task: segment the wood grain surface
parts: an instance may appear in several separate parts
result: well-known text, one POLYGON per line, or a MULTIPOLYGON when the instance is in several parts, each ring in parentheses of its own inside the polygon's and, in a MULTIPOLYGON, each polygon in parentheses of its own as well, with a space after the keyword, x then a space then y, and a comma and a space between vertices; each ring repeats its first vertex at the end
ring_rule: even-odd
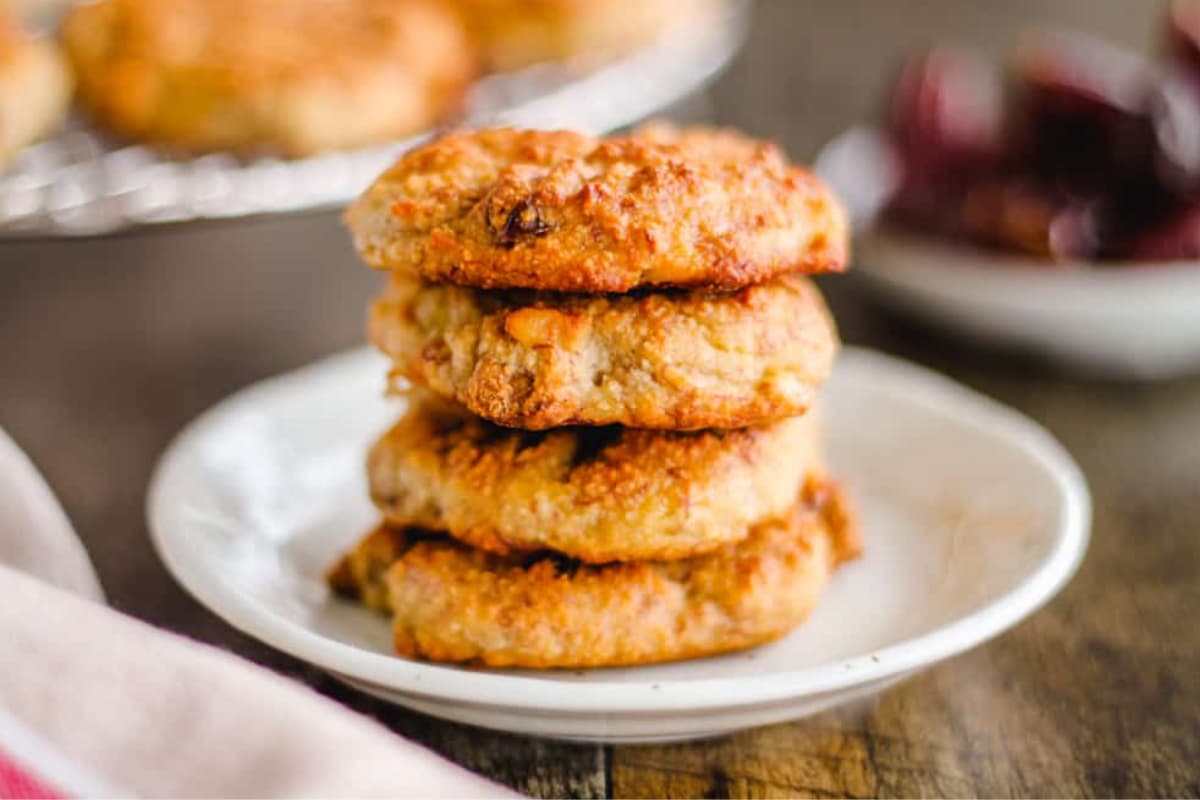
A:
MULTIPOLYGON (((470 767, 531 795, 583 797, 900 796, 1198 796, 1200 783, 1200 378, 1148 385, 1085 383, 1020 357, 976 349, 896 320, 865 302, 850 277, 824 281, 846 338, 920 361, 1024 411, 1059 436, 1086 471, 1096 503, 1092 550, 1076 579, 1049 607, 1002 637, 857 706, 709 742, 653 747, 599 747, 538 741, 446 723, 376 702, 236 632, 187 597, 162 568, 148 545, 143 513, 144 489, 157 455, 193 416, 243 385, 361 342, 363 307, 380 280, 355 262, 335 214, 170 229, 87 241, 0 243, 0 421, 46 473, 88 546, 114 606, 135 616, 240 653, 316 688, 470 767)), ((716 119, 781 139, 797 157, 809 157, 824 139, 872 111, 890 66, 904 49, 949 38, 998 53, 1015 33, 1035 20, 1076 25, 1140 47, 1152 43, 1159 13, 1157 3, 1079 1, 970 3, 953 0, 760 3, 748 49, 711 94, 716 119)))

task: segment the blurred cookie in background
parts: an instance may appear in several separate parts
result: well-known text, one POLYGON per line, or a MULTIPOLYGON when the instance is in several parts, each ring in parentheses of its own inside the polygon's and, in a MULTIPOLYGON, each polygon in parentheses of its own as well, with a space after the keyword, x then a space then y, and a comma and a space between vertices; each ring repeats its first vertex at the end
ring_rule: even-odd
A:
POLYGON ((687 23, 702 13, 712 13, 714 0, 455 0, 480 49, 484 63, 491 71, 504 71, 546 61, 559 61, 582 55, 606 56, 626 51, 659 37, 673 25, 687 23))
POLYGON ((66 114, 71 96, 71 77, 65 61, 58 49, 51 41, 30 35, 4 7, 0 7, 0 165, 6 164, 25 146, 37 140, 55 128, 66 114))
POLYGON ((452 8, 439 0, 101 0, 74 8, 64 22, 62 37, 78 76, 81 101, 95 119, 119 135, 179 151, 229 151, 297 156, 385 141, 420 131, 457 108, 476 71, 471 44, 452 8))

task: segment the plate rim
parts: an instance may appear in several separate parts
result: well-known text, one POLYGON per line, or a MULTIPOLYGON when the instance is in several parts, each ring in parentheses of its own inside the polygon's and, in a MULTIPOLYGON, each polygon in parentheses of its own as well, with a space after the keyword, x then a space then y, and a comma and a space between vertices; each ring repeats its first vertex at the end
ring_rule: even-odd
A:
POLYGON ((1200 260, 1132 261, 1095 262, 1091 261, 1051 262, 1020 254, 999 252, 917 231, 906 230, 890 223, 876 222, 854 232, 855 242, 872 257, 856 258, 855 269, 864 275, 890 277, 901 271, 893 266, 881 266, 875 262, 879 253, 888 250, 918 251, 933 256, 920 264, 922 272, 963 274, 982 277, 993 284, 1029 288, 1032 281, 1040 289, 1124 293, 1131 291, 1174 290, 1180 281, 1200 281, 1200 260))
POLYGON ((922 404, 945 412, 950 405, 972 409, 970 425, 1002 430, 1005 438, 1043 466, 1062 499, 1053 549, 1039 565, 1000 597, 931 631, 863 655, 806 668, 745 677, 690 680, 600 681, 585 684, 527 675, 511 675, 415 661, 366 650, 322 636, 223 587, 221 580, 187 559, 178 538, 167 530, 171 514, 169 499, 192 442, 232 410, 358 360, 378 357, 366 347, 340 353, 240 389, 200 414, 172 439, 154 467, 147 492, 146 520, 155 551, 172 577, 199 603, 238 630, 281 651, 320 668, 407 693, 469 705, 604 715, 633 712, 712 711, 830 692, 908 672, 953 657, 1010 629, 1047 603, 1070 581, 1084 558, 1090 537, 1091 499, 1083 473, 1061 443, 1043 427, 1021 413, 928 368, 869 349, 846 346, 840 359, 868 364, 922 404))

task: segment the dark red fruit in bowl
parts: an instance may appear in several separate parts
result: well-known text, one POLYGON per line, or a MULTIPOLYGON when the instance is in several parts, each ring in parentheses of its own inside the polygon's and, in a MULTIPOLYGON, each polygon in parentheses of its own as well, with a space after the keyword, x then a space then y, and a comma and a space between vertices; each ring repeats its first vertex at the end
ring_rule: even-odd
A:
POLYGON ((902 164, 900 182, 889 204, 888 217, 912 227, 946 236, 961 235, 961 205, 966 185, 974 176, 991 168, 999 159, 1002 107, 999 75, 991 66, 970 52, 941 47, 905 60, 893 85, 885 112, 884 128, 902 164))
POLYGON ((1120 255, 1139 261, 1165 261, 1200 258, 1200 204, 1181 208, 1133 236, 1120 255))
POLYGON ((887 219, 913 229, 940 236, 956 238, 963 234, 961 209, 965 188, 957 184, 909 182, 900 185, 890 199, 886 212, 887 219))
POLYGON ((1025 253, 1046 260, 1048 264, 1094 258, 1101 250, 1101 211, 1103 204, 1098 198, 1087 199, 1070 195, 1053 185, 1031 176, 1018 176, 983 179, 967 190, 962 208, 963 224, 970 238, 979 243, 1025 253))
POLYGON ((1002 113, 1000 82, 994 69, 970 52, 941 48, 905 60, 891 91, 885 115, 884 126, 914 182, 926 183, 952 177, 956 171, 993 159, 998 147, 1002 113))
POLYGON ((1147 63, 1136 54, 1081 34, 1044 30, 1026 37, 1019 48, 1015 66, 1018 85, 1017 105, 1014 112, 1012 136, 1016 159, 1042 176, 1076 190, 1089 191, 1144 175, 1152 166, 1153 135, 1148 109, 1153 75, 1147 63))

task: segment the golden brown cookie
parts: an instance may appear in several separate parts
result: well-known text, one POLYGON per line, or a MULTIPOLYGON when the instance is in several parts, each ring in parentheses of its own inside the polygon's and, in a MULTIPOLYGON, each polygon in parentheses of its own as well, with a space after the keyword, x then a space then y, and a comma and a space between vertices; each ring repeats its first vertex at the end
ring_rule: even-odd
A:
POLYGON ((657 38, 673 25, 686 25, 698 14, 714 12, 708 0, 455 0, 481 51, 485 64, 493 70, 508 70, 543 61, 560 61, 579 56, 600 57, 618 54, 657 38))
POLYGON ((0 165, 5 164, 23 148, 37 140, 55 128, 66 114, 72 90, 71 76, 65 60, 53 42, 28 35, 8 12, 0 8, 0 165))
POLYGON ((763 426, 726 431, 672 432, 611 427, 562 428, 538 433, 499 427, 471 415, 459 407, 423 397, 371 449, 367 460, 371 497, 389 523, 445 532, 471 545, 497 553, 550 549, 587 562, 682 557, 708 551, 745 537, 751 524, 787 511, 807 478, 823 473, 819 424, 814 413, 763 426))
POLYGON ((64 23, 63 38, 79 75, 81 100, 98 120, 124 136, 182 150, 270 151, 292 156, 383 141, 419 131, 456 106, 475 72, 473 48, 452 7, 438 0, 101 0, 76 7, 64 23))
POLYGON ((382 525, 330 570, 329 581, 336 590, 393 615, 395 648, 403 656, 441 661, 481 663, 488 666, 541 668, 633 665, 705 656, 754 646, 783 636, 807 617, 838 563, 859 554, 860 541, 844 498, 832 484, 819 484, 780 518, 758 524, 744 540, 706 555, 683 560, 587 565, 545 552, 524 557, 491 555, 443 537, 382 525))
POLYGON ((837 345, 836 331, 817 288, 803 276, 789 275, 727 294, 701 290, 623 295, 566 295, 514 290, 491 292, 449 285, 427 284, 396 274, 386 293, 371 306, 369 338, 395 362, 393 381, 402 386, 405 378, 463 404, 469 411, 499 424, 533 430, 570 425, 609 425, 680 430, 739 427, 770 422, 806 412, 830 372, 837 345))
POLYGON ((789 164, 779 148, 729 131, 698 129, 680 132, 661 127, 637 135, 601 140, 578 133, 498 129, 448 135, 406 154, 351 206, 346 218, 359 252, 369 265, 429 280, 489 289, 520 288, 573 292, 623 292, 651 286, 739 288, 790 272, 833 272, 845 268, 848 250, 845 215, 830 191, 811 173, 789 164))

